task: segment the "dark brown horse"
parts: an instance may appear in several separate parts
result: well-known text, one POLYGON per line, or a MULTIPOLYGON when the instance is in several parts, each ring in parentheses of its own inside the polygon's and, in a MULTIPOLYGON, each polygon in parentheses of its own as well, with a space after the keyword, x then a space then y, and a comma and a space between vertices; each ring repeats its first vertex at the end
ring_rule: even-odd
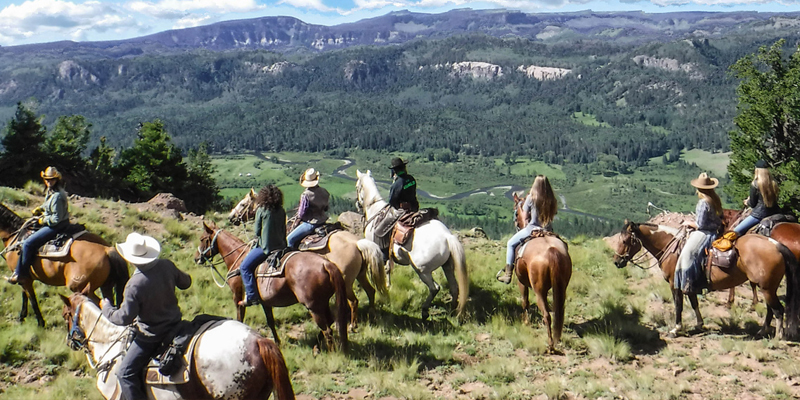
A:
MULTIPOLYGON (((189 356, 191 361, 186 381, 182 383, 183 373, 174 374, 178 381, 172 380, 158 384, 146 384, 145 389, 151 399, 225 399, 229 400, 268 399, 274 392, 278 400, 294 400, 295 396, 284 358, 276 344, 260 335, 250 327, 234 320, 221 320, 213 324, 199 335, 189 356)), ((119 399, 117 372, 120 365, 118 361, 126 352, 127 338, 130 331, 128 327, 115 325, 103 316, 98 306, 88 298, 79 294, 74 294, 68 298, 61 295, 64 305, 63 316, 67 324, 69 345, 72 349, 84 351, 91 366, 97 369, 97 388, 106 399, 119 399)))
MULTIPOLYGON (((99 287, 103 297, 118 305, 122 300, 122 293, 129 276, 126 262, 111 245, 97 235, 88 233, 79 237, 72 243, 68 255, 61 257, 35 257, 31 272, 32 278, 51 286, 66 286, 73 292, 82 293, 96 298, 95 292, 99 287), (116 302, 113 298, 116 290, 116 302)), ((15 244, 25 220, 0 203, 0 237, 6 249, 15 244)), ((22 306, 19 316, 20 322, 28 316, 28 300, 30 302, 39 325, 43 327, 45 322, 40 310, 32 281, 22 283, 22 306)), ((10 251, 5 254, 6 264, 13 271, 16 266, 20 251, 10 251)))
MULTIPOLYGON (((788 248, 774 240, 758 235, 745 235, 734 242, 739 254, 737 265, 729 271, 714 267, 711 273, 709 285, 710 290, 721 290, 734 287, 746 281, 754 283, 760 288, 768 309, 764 324, 758 334, 767 335, 773 316, 778 320, 776 332, 777 337, 793 339, 797 337, 800 314, 800 297, 796 294, 800 283, 800 273, 797 260, 788 248), (784 331, 783 321, 784 309, 778 298, 777 290, 785 273, 787 277, 786 310, 786 330, 784 331)), ((614 259, 616 266, 622 269, 643 247, 656 258, 666 280, 671 286, 675 310, 676 323, 669 335, 675 335, 682 327, 681 319, 684 293, 674 285, 674 274, 680 250, 674 245, 678 233, 677 229, 651 224, 641 224, 625 221, 614 259)), ((703 328, 703 320, 700 313, 696 294, 687 294, 697 319, 697 329, 703 328)))
MULTIPOLYGON (((522 300, 524 322, 529 323, 529 289, 532 288, 537 298, 537 304, 547 330, 549 351, 554 351, 554 347, 561 339, 565 310, 566 292, 572 273, 572 263, 566 243, 554 236, 545 236, 532 239, 523 245, 522 254, 516 261, 515 269, 522 300), (553 322, 551 330, 551 309, 547 299, 547 292, 553 290, 553 322)), ((524 227, 527 222, 522 220, 522 206, 524 198, 520 198, 514 193, 516 224, 517 229, 524 227)))
MULTIPOLYGON (((329 350, 333 350, 334 343, 331 327, 335 321, 329 305, 330 298, 335 294, 336 298, 337 316, 336 320, 340 343, 343 351, 347 351, 347 324, 349 317, 349 309, 346 299, 346 290, 343 278, 338 268, 326 258, 315 253, 307 252, 299 252, 286 261, 284 276, 275 277, 258 277, 257 281, 263 309, 270 329, 276 342, 280 343, 275 324, 272 307, 284 307, 299 303, 303 304, 310 312, 314 320, 321 330, 329 350)), ((236 272, 249 247, 237 237, 213 224, 210 226, 204 222, 204 232, 200 239, 200 246, 194 260, 199 264, 209 261, 216 255, 220 254, 228 269, 227 282, 233 294, 233 298, 235 305, 244 298, 244 288, 241 275, 236 272)), ((245 314, 245 307, 237 305, 237 320, 243 321, 245 314)))

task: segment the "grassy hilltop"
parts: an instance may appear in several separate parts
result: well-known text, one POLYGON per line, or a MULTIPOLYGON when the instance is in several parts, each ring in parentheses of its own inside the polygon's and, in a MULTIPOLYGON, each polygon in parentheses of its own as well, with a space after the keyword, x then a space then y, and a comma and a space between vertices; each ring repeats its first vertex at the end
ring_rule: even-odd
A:
MULTIPOLYGON (((504 286, 493 279, 504 255, 504 241, 462 237, 470 270, 471 289, 467 320, 460 324, 449 314, 450 299, 442 291, 435 300, 430 322, 420 321, 420 305, 427 291, 409 267, 397 267, 388 298, 381 299, 373 312, 367 309, 366 296, 358 289, 362 320, 359 330, 350 334, 351 354, 312 352, 318 331, 305 309, 298 305, 275 310, 284 353, 299 399, 381 398, 386 399, 580 399, 611 398, 664 399, 795 398, 800 395, 800 367, 797 363, 800 348, 778 341, 751 337, 766 312, 762 303, 752 312, 744 289, 731 312, 721 306, 727 294, 717 293, 704 296, 701 303, 708 330, 703 333, 669 339, 664 336, 673 318, 669 289, 657 269, 615 268, 611 262, 612 253, 601 239, 576 239, 569 243, 575 270, 568 290, 563 355, 545 355, 546 335, 537 310, 530 325, 520 322, 519 294, 515 285, 504 286)), ((82 353, 67 348, 58 294, 67 294, 66 289, 35 285, 48 326, 41 330, 32 316, 22 324, 16 321, 20 300, 19 288, 2 282, 0 286, 0 395, 3 399, 101 399, 94 385, 95 376, 82 353)), ((111 241, 121 241, 132 230, 143 231, 161 240, 164 255, 193 276, 192 288, 177 293, 186 319, 203 312, 231 317, 235 314, 229 290, 215 286, 210 269, 192 262, 201 229, 200 219, 190 216, 182 222, 129 203, 74 198, 71 208, 77 220, 111 241)), ((30 184, 28 191, 0 188, 0 200, 24 217, 41 201, 40 188, 30 184)), ((268 336, 261 310, 249 309, 245 322, 268 336)), ((206 215, 228 229, 220 215, 206 215)), ((683 317, 688 324, 695 322, 688 308, 683 317)), ((445 284, 442 272, 433 275, 440 284, 445 284)), ((247 236, 239 227, 233 231, 241 237, 247 236)))

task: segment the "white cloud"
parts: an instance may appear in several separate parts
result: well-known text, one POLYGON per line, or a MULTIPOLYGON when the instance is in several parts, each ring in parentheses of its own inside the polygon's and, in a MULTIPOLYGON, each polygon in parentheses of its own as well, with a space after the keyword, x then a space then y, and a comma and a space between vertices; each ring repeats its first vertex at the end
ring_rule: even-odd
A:
POLYGON ((198 15, 191 15, 186 17, 185 17, 178 20, 173 27, 173 29, 180 29, 194 27, 202 25, 206 25, 211 23, 216 22, 216 19, 208 15, 196 16, 198 15))
POLYGON ((17 40, 36 36, 42 34, 57 35, 82 39, 88 31, 102 32, 111 29, 118 29, 136 27, 138 23, 135 19, 122 13, 112 5, 102 3, 98 1, 88 1, 81 3, 59 0, 29 0, 17 5, 12 4, 0 10, 0 42, 12 43, 17 40))
POLYGON ((312 9, 317 10, 323 12, 327 12, 336 11, 335 9, 327 6, 323 4, 321 0, 282 0, 277 3, 280 4, 286 4, 298 8, 312 9))
POLYGON ((256 11, 266 7, 258 4, 255 0, 238 0, 234 1, 226 0, 162 0, 157 2, 141 1, 133 1, 126 4, 129 9, 158 18, 167 19, 180 19, 185 18, 190 15, 192 11, 202 11, 219 14, 236 13, 244 13, 256 11))

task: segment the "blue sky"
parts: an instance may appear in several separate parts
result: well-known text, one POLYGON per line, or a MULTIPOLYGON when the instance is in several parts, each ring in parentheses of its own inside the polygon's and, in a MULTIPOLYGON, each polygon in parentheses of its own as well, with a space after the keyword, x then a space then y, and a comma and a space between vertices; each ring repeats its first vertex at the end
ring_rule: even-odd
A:
POLYGON ((394 11, 405 9, 418 12, 437 13, 456 8, 491 9, 506 8, 530 13, 591 10, 600 11, 621 11, 640 10, 652 13, 680 11, 735 11, 748 10, 766 12, 787 12, 800 11, 800 0, 765 1, 759 0, 551 0, 485 0, 481 1, 459 0, 77 0, 0 0, 0 45, 4 46, 65 40, 82 41, 112 40, 136 37, 161 31, 209 24, 220 21, 282 15, 292 16, 312 24, 333 25, 381 15, 394 11))

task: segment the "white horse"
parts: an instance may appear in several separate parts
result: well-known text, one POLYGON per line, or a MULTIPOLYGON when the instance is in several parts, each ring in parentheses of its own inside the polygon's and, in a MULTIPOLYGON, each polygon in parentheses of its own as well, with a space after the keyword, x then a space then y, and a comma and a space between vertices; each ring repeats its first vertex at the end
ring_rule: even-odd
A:
MULTIPOLYGON (((417 273, 421 280, 428 286, 429 294, 422 306, 422 318, 427 319, 429 315, 429 309, 433 299, 441 288, 432 277, 432 272, 441 266, 449 285, 449 289, 453 299, 457 299, 457 317, 462 317, 469 294, 469 281, 464 249, 457 237, 439 220, 432 220, 416 228, 411 239, 402 246, 392 243, 392 252, 394 259, 388 261, 404 265, 411 265, 417 273)), ((357 182, 356 186, 359 206, 364 211, 367 222, 365 230, 365 237, 381 245, 382 241, 375 235, 375 217, 387 204, 380 195, 376 184, 369 170, 364 173, 357 171, 357 182)))
MULTIPOLYGON (((168 378, 160 376, 156 371, 147 371, 147 382, 158 379, 159 383, 147 383, 146 390, 150 399, 267 399, 274 391, 278 400, 295 398, 288 372, 283 356, 275 343, 263 337, 246 325, 232 320, 220 320, 199 335, 189 359, 192 365, 168 378)), ((98 306, 82 294, 74 294, 69 298, 61 296, 65 304, 63 315, 69 330, 68 341, 73 350, 84 350, 90 365, 98 371, 97 387, 105 399, 118 399, 120 395, 116 373, 121 359, 125 354, 132 331, 129 327, 115 325, 103 316, 98 306)))

